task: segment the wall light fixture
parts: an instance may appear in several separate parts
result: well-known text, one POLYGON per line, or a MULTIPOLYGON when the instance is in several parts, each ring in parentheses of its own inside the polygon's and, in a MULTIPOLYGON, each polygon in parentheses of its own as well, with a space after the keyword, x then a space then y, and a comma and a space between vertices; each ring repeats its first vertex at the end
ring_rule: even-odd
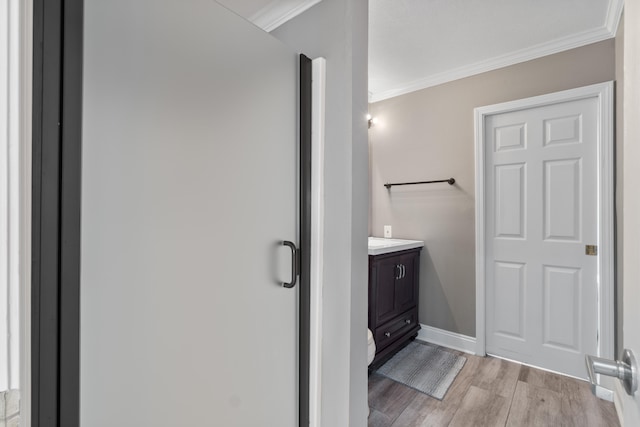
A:
POLYGON ((377 123, 377 119, 373 117, 369 114, 367 114, 368 128, 370 128, 376 124, 377 123))

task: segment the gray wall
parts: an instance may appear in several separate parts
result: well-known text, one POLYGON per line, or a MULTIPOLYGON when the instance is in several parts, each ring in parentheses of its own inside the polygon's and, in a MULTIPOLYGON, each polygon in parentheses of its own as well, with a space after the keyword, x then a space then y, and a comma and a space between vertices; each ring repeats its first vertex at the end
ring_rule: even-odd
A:
POLYGON ((474 76, 371 104, 368 110, 379 122, 369 130, 371 191, 371 235, 382 236, 383 225, 392 224, 394 237, 425 240, 425 248, 421 257, 420 302, 419 320, 423 324, 475 337, 475 236, 474 213, 475 206, 474 183, 474 108, 583 86, 615 79, 614 44, 612 39, 598 43, 474 76), (419 181, 450 178, 456 178, 456 185, 440 184, 400 187, 388 191, 382 186, 386 182, 419 181))
POLYGON ((273 35, 311 58, 325 57, 327 61, 325 181, 325 243, 324 264, 322 386, 322 426, 365 426, 367 410, 366 337, 367 293, 367 250, 368 168, 366 116, 367 104, 367 38, 368 4, 366 0, 325 0, 273 31, 273 35))

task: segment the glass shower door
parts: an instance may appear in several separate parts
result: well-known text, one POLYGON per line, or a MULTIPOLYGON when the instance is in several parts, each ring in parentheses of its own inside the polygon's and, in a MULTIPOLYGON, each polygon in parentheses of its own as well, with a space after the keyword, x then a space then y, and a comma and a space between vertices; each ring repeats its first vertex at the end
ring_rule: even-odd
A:
POLYGON ((89 426, 169 426, 184 425, 257 426, 295 426, 298 421, 298 286, 288 290, 281 283, 291 281, 291 254, 281 241, 297 241, 297 161, 297 55, 274 38, 210 0, 109 0, 85 0, 84 47, 81 284, 81 424, 89 426))

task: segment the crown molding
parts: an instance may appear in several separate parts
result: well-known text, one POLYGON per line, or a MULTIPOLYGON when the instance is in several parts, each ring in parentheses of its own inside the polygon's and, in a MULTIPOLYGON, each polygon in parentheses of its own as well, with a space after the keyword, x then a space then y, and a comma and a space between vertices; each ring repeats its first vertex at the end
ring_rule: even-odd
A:
POLYGON ((370 93, 369 102, 373 103, 441 84, 524 62, 601 41, 615 37, 623 8, 624 0, 610 0, 605 23, 602 27, 546 42, 528 48, 474 63, 443 72, 435 74, 400 85, 396 88, 376 93, 370 93))
POLYGON ((605 25, 608 30, 612 35, 612 37, 615 37, 623 10, 624 4, 624 0, 611 0, 609 3, 609 7, 607 12, 607 16, 605 21, 605 25))
POLYGON ((281 0, 279 1, 273 1, 268 5, 248 18, 253 24, 268 32, 272 31, 281 25, 299 15, 321 1, 322 0, 281 0))

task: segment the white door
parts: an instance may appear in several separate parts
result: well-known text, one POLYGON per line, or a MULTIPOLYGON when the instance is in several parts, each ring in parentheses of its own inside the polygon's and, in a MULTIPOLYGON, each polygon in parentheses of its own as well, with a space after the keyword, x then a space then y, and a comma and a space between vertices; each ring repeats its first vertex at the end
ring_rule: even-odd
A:
POLYGON ((600 100, 598 96, 577 98, 575 93, 567 91, 549 103, 532 107, 524 107, 502 113, 486 115, 484 125, 486 193, 486 251, 485 255, 486 289, 486 349, 488 353, 585 379, 584 353, 598 354, 598 295, 599 265, 596 251, 602 248, 598 230, 605 225, 599 217, 599 175, 598 152, 601 142, 600 100))
POLYGON ((296 426, 298 421, 297 288, 285 289, 280 282, 291 280, 291 254, 281 240, 297 241, 297 55, 271 36, 211 0, 85 0, 84 57, 81 282, 81 422, 82 426, 296 426))

